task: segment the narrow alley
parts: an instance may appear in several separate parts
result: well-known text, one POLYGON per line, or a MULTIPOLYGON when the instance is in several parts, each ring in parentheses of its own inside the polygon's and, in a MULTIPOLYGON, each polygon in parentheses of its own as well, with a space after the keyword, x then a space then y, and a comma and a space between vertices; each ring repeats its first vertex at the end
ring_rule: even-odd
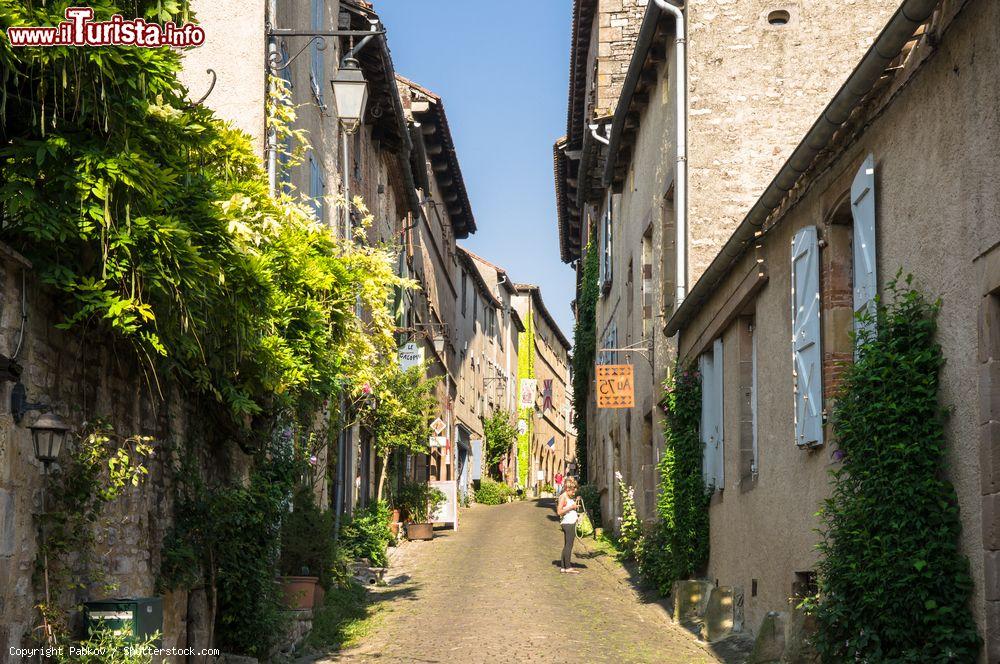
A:
POLYGON ((694 664, 720 661, 694 636, 669 619, 663 607, 642 602, 614 558, 595 547, 593 539, 576 540, 575 561, 581 575, 559 574, 558 562, 562 539, 551 500, 517 502, 501 506, 478 505, 462 512, 459 530, 438 530, 434 542, 405 542, 394 557, 387 585, 376 590, 372 601, 378 608, 375 629, 360 644, 325 662, 548 662, 649 662, 694 664))

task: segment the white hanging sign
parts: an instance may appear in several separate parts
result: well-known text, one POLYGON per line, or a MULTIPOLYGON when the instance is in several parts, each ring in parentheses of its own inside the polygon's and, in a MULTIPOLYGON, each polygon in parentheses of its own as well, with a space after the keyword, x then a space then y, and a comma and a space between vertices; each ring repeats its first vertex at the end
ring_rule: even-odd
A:
POLYGON ((537 397, 537 379, 521 379, 520 390, 520 408, 533 408, 537 397))
POLYGON ((424 348, 415 342, 411 342, 406 344, 398 349, 398 359, 399 365, 402 371, 406 371, 411 368, 417 366, 422 366, 424 362, 424 348))

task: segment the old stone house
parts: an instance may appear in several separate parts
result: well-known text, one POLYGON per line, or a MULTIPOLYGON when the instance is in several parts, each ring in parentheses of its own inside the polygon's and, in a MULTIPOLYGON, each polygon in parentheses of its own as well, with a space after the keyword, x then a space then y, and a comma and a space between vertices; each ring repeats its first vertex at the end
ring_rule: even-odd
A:
POLYGON ((678 335, 681 364, 701 366, 705 391, 702 421, 708 481, 718 487, 710 508, 711 550, 707 577, 743 597, 747 629, 755 631, 769 612, 788 613, 799 582, 810 578, 816 562, 816 511, 830 490, 828 472, 838 464, 829 420, 843 363, 852 361, 853 313, 870 305, 899 271, 914 275, 916 287, 943 304, 938 336, 946 361, 941 374, 941 402, 952 410, 945 429, 949 446, 946 474, 956 488, 962 523, 961 551, 969 558, 975 586, 972 609, 986 643, 984 661, 1000 662, 1000 598, 996 583, 1000 544, 997 473, 1000 330, 1000 169, 995 158, 1000 146, 1000 94, 993 82, 1000 67, 1000 5, 986 0, 910 2, 905 1, 738 226, 667 324, 667 335, 678 335))
POLYGON ((763 189, 773 173, 894 8, 896 0, 865 0, 846 13, 825 2, 764 3, 745 0, 721 6, 693 1, 685 6, 686 101, 678 96, 680 78, 676 62, 677 22, 658 2, 650 1, 625 40, 633 44, 610 118, 598 114, 602 108, 583 101, 599 93, 601 84, 577 75, 580 61, 595 57, 584 44, 572 55, 568 138, 556 145, 556 175, 563 261, 577 260, 589 239, 600 253, 600 294, 597 305, 597 363, 633 364, 635 373, 635 409, 598 411, 592 398, 585 406, 588 410, 588 479, 602 494, 602 513, 611 525, 621 508, 615 476, 634 488, 639 515, 649 521, 655 507, 656 467, 663 444, 660 402, 662 385, 676 361, 675 342, 663 333, 664 322, 724 242, 739 215, 763 189), (678 107, 686 123, 686 144, 678 146, 678 107), (814 48, 819 35, 830 48, 814 48), (683 186, 687 204, 678 195, 677 186, 683 186))
MULTIPOLYGON (((464 267, 460 300, 467 303, 462 307, 462 315, 468 326, 477 328, 475 336, 466 338, 462 346, 466 364, 462 379, 466 387, 466 405, 478 423, 496 413, 501 413, 513 416, 516 410, 517 383, 516 379, 519 360, 520 336, 526 329, 512 301, 516 294, 516 288, 504 269, 460 246, 459 251, 464 267)), ((513 459, 517 457, 509 453, 498 470, 512 483, 515 475, 513 459)), ((474 459, 476 478, 486 475, 485 459, 474 459)))
POLYGON ((567 473, 576 456, 576 438, 571 419, 570 387, 570 345, 546 307, 539 286, 527 284, 515 284, 516 294, 512 299, 512 306, 524 322, 525 330, 521 337, 519 352, 518 378, 519 388, 518 396, 519 428, 524 431, 518 441, 518 482, 525 489, 552 483, 556 472, 567 473))

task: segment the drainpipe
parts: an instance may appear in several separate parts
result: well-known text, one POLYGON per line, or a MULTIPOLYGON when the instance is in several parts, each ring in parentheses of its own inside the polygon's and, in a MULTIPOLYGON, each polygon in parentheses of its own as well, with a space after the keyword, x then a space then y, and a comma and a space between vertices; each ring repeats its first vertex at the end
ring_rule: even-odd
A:
MULTIPOLYGON (((606 146, 610 145, 610 141, 606 136, 601 136, 598 132, 600 125, 598 124, 590 124, 589 128, 594 139, 606 146)), ((610 131, 610 124, 607 128, 607 131, 610 131)))
MULTIPOLYGON (((270 196, 276 195, 277 187, 277 142, 267 127, 267 104, 269 103, 270 81, 266 79, 265 84, 265 150, 267 157, 267 170, 270 196)), ((276 22, 277 6, 277 0, 268 0, 267 9, 267 21, 272 27, 276 22)), ((268 41, 268 63, 276 62, 279 57, 275 38, 271 36, 268 41)))
POLYGON ((676 286, 675 309, 680 306, 686 296, 687 286, 687 236, 688 212, 687 126, 686 35, 684 14, 678 7, 664 0, 654 0, 659 9, 672 15, 675 21, 676 100, 676 134, 677 156, 675 180, 676 240, 676 286))

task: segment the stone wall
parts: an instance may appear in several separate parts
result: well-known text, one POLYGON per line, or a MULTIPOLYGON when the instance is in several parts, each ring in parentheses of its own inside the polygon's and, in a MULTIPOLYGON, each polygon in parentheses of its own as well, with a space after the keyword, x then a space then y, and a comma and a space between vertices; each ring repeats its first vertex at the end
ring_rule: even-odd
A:
MULTIPOLYGON (((30 400, 49 404, 80 433, 85 423, 103 418, 123 437, 138 435, 153 437, 154 455, 147 464, 149 475, 139 487, 127 489, 122 497, 106 506, 93 530, 94 544, 90 563, 79 551, 66 560, 52 561, 53 567, 69 563, 89 582, 80 590, 55 594, 65 607, 93 598, 154 596, 161 545, 172 521, 172 496, 168 450, 193 432, 197 422, 185 397, 165 384, 163 396, 157 394, 145 371, 133 360, 130 349, 91 330, 85 335, 55 329, 60 319, 58 304, 38 282, 27 262, 5 246, 0 244, 0 277, 4 291, 0 301, 0 353, 11 357, 23 338, 16 360, 23 367, 22 380, 30 400), (25 321, 23 327, 21 314, 22 280, 25 285, 25 321)), ((0 470, 0 652, 26 644, 30 634, 40 622, 35 606, 43 600, 42 588, 33 576, 36 570, 43 481, 42 465, 35 459, 29 426, 38 415, 32 412, 18 425, 9 413, 11 382, 0 383, 0 470)), ((187 644, 189 626, 194 634, 209 635, 210 616, 204 612, 189 625, 188 593, 172 593, 164 598, 164 645, 182 647, 187 644)), ((50 490, 59 484, 61 468, 58 462, 51 467, 50 490)), ((72 432, 60 457, 65 463, 74 441, 72 432)))
POLYGON ((699 277, 845 79, 900 3, 896 0, 852 0, 849 4, 817 0, 694 0, 688 3, 690 224, 689 229, 689 277, 691 287, 699 277), (788 23, 774 26, 767 21, 770 13, 778 9, 789 12, 788 23))
POLYGON ((632 55, 633 50, 648 0, 599 0, 599 14, 596 29, 597 49, 596 60, 597 80, 592 111, 587 117, 601 117, 613 114, 617 105, 632 55))

